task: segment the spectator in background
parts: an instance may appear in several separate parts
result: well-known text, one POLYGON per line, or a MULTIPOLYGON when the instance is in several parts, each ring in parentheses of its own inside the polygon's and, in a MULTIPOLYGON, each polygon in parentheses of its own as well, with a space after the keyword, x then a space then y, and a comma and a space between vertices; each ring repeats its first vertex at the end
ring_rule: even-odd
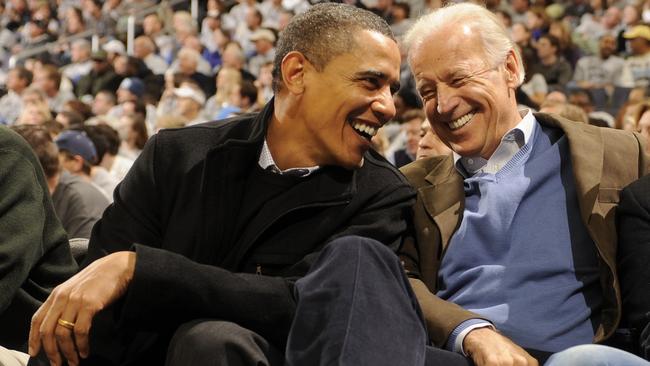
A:
POLYGON ((85 126, 82 129, 87 136, 92 142, 97 152, 97 158, 92 165, 90 175, 91 181, 96 187, 100 188, 107 197, 111 204, 113 201, 113 192, 120 180, 111 173, 102 163, 109 149, 112 149, 113 141, 109 141, 109 137, 107 136, 105 131, 101 130, 105 127, 95 126, 85 126))
POLYGON ((277 30, 279 29, 280 19, 282 13, 284 9, 282 5, 282 0, 263 0, 259 5, 259 9, 261 13, 264 20, 262 26, 266 28, 271 28, 277 30))
POLYGON ((36 70, 35 69, 33 83, 36 88, 38 88, 44 92, 47 98, 48 105, 51 110, 55 112, 59 112, 62 110, 64 103, 75 98, 75 96, 71 92, 60 89, 62 75, 56 66, 52 65, 44 65, 36 70))
POLYGON ((625 59, 625 66, 623 76, 623 84, 627 87, 642 87, 647 88, 650 84, 650 26, 644 25, 638 25, 633 27, 630 31, 624 33, 623 37, 628 40, 631 51, 631 55, 625 59))
POLYGON ((86 30, 86 26, 81 9, 75 6, 71 6, 65 10, 65 15, 64 20, 62 24, 62 35, 67 37, 80 33, 84 32, 86 30))
POLYGON ((146 15, 142 24, 144 34, 153 40, 159 51, 160 56, 169 64, 173 61, 173 41, 172 37, 166 34, 163 29, 164 25, 160 17, 157 13, 151 13, 146 15))
POLYGON ((163 75, 169 66, 163 58, 155 53, 156 49, 155 43, 147 35, 143 35, 136 38, 134 42, 134 56, 143 61, 148 68, 156 75, 163 75))
POLYGON ((148 134, 144 116, 137 113, 130 114, 126 114, 120 117, 116 129, 122 141, 119 150, 118 155, 122 156, 129 160, 136 160, 148 140, 148 134))
POLYGON ((233 34, 233 40, 237 42, 241 47, 246 58, 250 57, 255 51, 255 47, 250 38, 252 34, 262 27, 263 17, 260 11, 256 8, 251 8, 247 10, 245 22, 239 24, 233 34))
POLYGON ((421 110, 409 110, 402 115, 403 121, 401 125, 402 132, 405 136, 405 147, 394 152, 393 159, 395 166, 399 168, 415 160, 421 135, 421 126, 426 117, 421 110))
POLYGON ((16 122, 17 125, 43 125, 47 123, 52 121, 52 114, 46 104, 40 103, 27 103, 29 104, 24 104, 19 117, 16 122))
POLYGON ((226 44, 222 57, 222 63, 221 68, 230 67, 237 69, 241 74, 243 79, 254 81, 256 77, 246 70, 245 69, 246 58, 240 45, 236 42, 233 41, 226 44))
POLYGON ((116 74, 112 66, 108 61, 106 51, 100 50, 92 53, 91 58, 93 66, 90 72, 86 75, 81 77, 75 88, 75 94, 80 98, 87 95, 95 96, 99 92, 103 90, 107 90, 114 93, 120 84, 122 77, 116 74))
POLYGON ((52 200, 57 214, 70 238, 89 238, 93 224, 100 218, 103 211, 109 204, 109 199, 99 188, 92 184, 90 178, 91 164, 96 158, 96 151, 93 144, 84 133, 77 131, 65 131, 55 139, 58 150, 58 157, 62 170, 51 178, 56 184, 52 194, 52 200))
POLYGON ((200 53, 194 49, 183 47, 178 53, 178 67, 175 73, 194 80, 199 85, 205 95, 212 95, 215 91, 215 84, 213 78, 200 73, 197 68, 201 57, 200 53))
POLYGON ((273 97, 272 82, 272 76, 273 64, 274 63, 270 62, 265 64, 260 68, 260 72, 258 77, 254 83, 258 90, 258 104, 263 105, 267 103, 273 97))
POLYGON ((413 23, 409 16, 411 11, 409 4, 406 2, 397 2, 392 5, 391 10, 391 15, 392 19, 391 28, 396 37, 399 39, 404 36, 413 23))
POLYGON ((231 33, 234 34, 236 30, 240 24, 245 24, 250 10, 254 9, 258 9, 259 5, 256 0, 237 0, 237 4, 231 8, 229 12, 222 17, 224 30, 225 29, 231 33))
POLYGON ((615 36, 609 35, 603 35, 599 41, 599 50, 598 55, 590 56, 584 56, 578 60, 573 79, 577 87, 587 90, 599 90, 606 91, 608 95, 612 94, 614 87, 622 85, 622 77, 625 61, 616 55, 616 40, 615 36))
POLYGON ((559 40, 554 36, 546 34, 539 37, 536 45, 537 53, 539 60, 531 65, 528 69, 531 74, 539 74, 543 76, 550 90, 563 90, 572 77, 572 69, 570 64, 559 54, 560 48, 559 40))
POLYGON ((62 75, 70 80, 75 86, 82 77, 90 73, 93 68, 93 61, 91 58, 91 45, 89 41, 85 39, 77 39, 71 43, 71 63, 65 66, 61 69, 62 75))
MULTIPOLYGON (((213 76, 212 67, 208 61, 208 60, 204 58, 204 54, 205 48, 199 39, 196 35, 190 35, 185 38, 181 47, 190 49, 195 50, 200 56, 197 63, 196 70, 200 73, 209 77, 213 76)), ((178 62, 174 62, 171 67, 175 70, 179 69, 178 68, 178 62)))
POLYGON ((242 76, 239 70, 231 67, 222 67, 216 77, 216 93, 208 99, 205 105, 205 115, 207 119, 214 119, 219 114, 220 110, 233 104, 232 97, 234 93, 234 89, 240 87, 242 82, 242 76))
POLYGON ((22 96, 23 92, 28 88, 32 81, 33 74, 21 65, 9 71, 6 82, 7 92, 0 100, 0 124, 13 125, 20 115, 23 107, 22 96))
POLYGON ((93 114, 98 118, 102 118, 108 114, 109 112, 117 103, 116 95, 110 91, 106 90, 102 90, 96 94, 93 100, 91 109, 93 114))
POLYGON ((63 129, 77 129, 81 128, 84 124, 85 119, 83 117, 80 113, 73 111, 62 111, 57 114, 55 118, 56 122, 60 123, 63 129))
POLYGON ((276 38, 272 30, 260 28, 251 34, 250 39, 254 44, 255 52, 249 60, 248 63, 248 71, 253 74, 256 78, 259 77, 260 69, 263 65, 274 61, 276 51, 274 45, 276 38))
POLYGON ((510 14, 513 23, 522 23, 526 22, 527 18, 527 13, 530 7, 530 0, 513 0, 509 1, 511 9, 510 14))
POLYGON ((578 60, 582 54, 578 47, 573 44, 571 31, 569 23, 563 20, 555 20, 550 23, 548 34, 555 36, 559 42, 559 50, 558 54, 568 61, 572 69, 574 68, 578 60))
POLYGON ((76 272, 77 266, 72 257, 66 234, 59 221, 52 206, 49 187, 43 172, 47 174, 56 174, 58 167, 56 148, 46 130, 33 126, 14 127, 22 137, 0 125, 0 251, 1 255, 0 298, 0 345, 25 352, 30 318, 51 290, 76 272))
POLYGON ((174 89, 176 114, 182 117, 188 121, 185 125, 192 125, 204 122, 206 122, 203 112, 203 107, 205 103, 205 96, 199 89, 188 86, 174 89))
POLYGON ((421 123, 420 135, 420 139, 417 150, 416 160, 422 159, 434 156, 442 156, 452 154, 452 150, 447 146, 442 141, 436 133, 431 127, 430 122, 426 119, 421 123))

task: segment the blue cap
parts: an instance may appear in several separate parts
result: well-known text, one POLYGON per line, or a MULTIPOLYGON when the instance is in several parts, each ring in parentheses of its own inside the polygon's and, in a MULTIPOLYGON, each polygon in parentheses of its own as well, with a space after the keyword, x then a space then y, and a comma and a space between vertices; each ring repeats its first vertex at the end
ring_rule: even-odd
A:
POLYGON ((140 98, 144 94, 145 88, 144 83, 139 78, 131 77, 130 78, 126 78, 119 84, 119 89, 125 89, 130 91, 130 92, 140 98))
POLYGON ((87 136, 85 132, 69 130, 63 132, 56 138, 55 142, 59 149, 60 150, 65 150, 74 155, 79 155, 86 161, 89 163, 93 163, 97 156, 96 148, 92 142, 87 136))

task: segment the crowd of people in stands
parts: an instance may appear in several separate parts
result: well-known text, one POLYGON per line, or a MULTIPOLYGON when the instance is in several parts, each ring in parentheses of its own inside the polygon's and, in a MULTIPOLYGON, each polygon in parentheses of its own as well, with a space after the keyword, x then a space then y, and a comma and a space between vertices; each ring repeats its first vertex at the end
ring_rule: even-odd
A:
MULTIPOLYGON (((278 39, 293 16, 306 12, 319 0, 203 0, 192 13, 189 2, 146 0, 0 0, 0 124, 10 127, 29 143, 41 163, 53 208, 69 238, 89 238, 94 225, 117 196, 113 193, 141 154, 151 137, 165 129, 173 129, 265 111, 277 95, 278 66, 276 47, 278 39)), ((516 89, 516 99, 522 108, 555 114, 573 122, 637 132, 646 140, 650 155, 650 0, 491 0, 477 1, 496 14, 520 50, 526 77, 516 89)), ((388 22, 401 51, 400 88, 394 95, 395 117, 380 130, 371 132, 373 148, 397 168, 427 157, 452 154, 452 150, 438 137, 429 123, 402 40, 419 17, 446 4, 444 0, 342 0, 373 12, 388 22)), ((451 80, 450 87, 460 87, 464 80, 451 80)))

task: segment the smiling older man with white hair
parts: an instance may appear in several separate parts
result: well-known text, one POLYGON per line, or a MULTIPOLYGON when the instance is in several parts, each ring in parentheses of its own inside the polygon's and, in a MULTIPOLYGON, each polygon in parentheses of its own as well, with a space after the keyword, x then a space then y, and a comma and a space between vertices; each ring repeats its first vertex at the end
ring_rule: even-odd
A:
POLYGON ((618 340, 617 329, 626 327, 627 318, 616 272, 648 270, 643 268, 617 268, 614 214, 620 188, 647 172, 648 162, 638 135, 576 123, 554 116, 518 110, 515 92, 523 80, 524 72, 519 52, 494 14, 479 5, 459 4, 442 8, 420 19, 405 38, 409 49, 409 61, 432 128, 444 143, 453 150, 453 156, 422 158, 401 170, 418 190, 418 200, 413 208, 414 238, 403 246, 402 258, 423 311, 431 340, 438 346, 465 355, 477 365, 535 365, 544 361, 548 365, 571 365, 610 361, 628 365, 648 365, 638 357, 610 347, 589 345, 593 343, 613 343, 618 340))

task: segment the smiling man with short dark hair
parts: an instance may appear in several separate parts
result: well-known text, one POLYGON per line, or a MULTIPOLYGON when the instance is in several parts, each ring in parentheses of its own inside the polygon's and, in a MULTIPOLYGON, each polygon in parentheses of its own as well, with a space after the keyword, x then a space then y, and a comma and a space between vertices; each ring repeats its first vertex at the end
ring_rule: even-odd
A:
POLYGON ((373 240, 374 245, 397 250, 406 227, 405 216, 414 194, 404 178, 371 147, 371 138, 395 113, 392 95, 399 85, 400 52, 387 24, 367 11, 341 4, 322 4, 295 18, 280 36, 275 66, 275 97, 261 113, 175 130, 163 130, 153 137, 115 193, 115 201, 93 229, 86 269, 56 289, 33 319, 30 343, 32 356, 42 348, 53 365, 65 359, 74 366, 82 361, 120 363, 182 365, 283 365, 284 347, 300 295, 295 281, 305 275, 320 254, 334 242, 340 247, 355 247, 360 241, 373 240), (100 320, 114 309, 116 333, 100 342, 87 334, 108 329, 100 320), (107 347, 109 338, 119 347, 107 347))

